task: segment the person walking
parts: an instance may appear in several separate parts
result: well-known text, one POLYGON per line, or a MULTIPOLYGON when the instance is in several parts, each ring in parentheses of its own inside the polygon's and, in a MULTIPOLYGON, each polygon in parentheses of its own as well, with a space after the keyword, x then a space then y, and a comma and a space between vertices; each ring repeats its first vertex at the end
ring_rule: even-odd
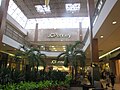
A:
POLYGON ((106 74, 106 90, 109 86, 110 88, 110 75, 108 74, 106 74))
POLYGON ((115 80, 115 76, 112 72, 110 76, 110 77, 112 88, 113 89, 114 88, 115 80))

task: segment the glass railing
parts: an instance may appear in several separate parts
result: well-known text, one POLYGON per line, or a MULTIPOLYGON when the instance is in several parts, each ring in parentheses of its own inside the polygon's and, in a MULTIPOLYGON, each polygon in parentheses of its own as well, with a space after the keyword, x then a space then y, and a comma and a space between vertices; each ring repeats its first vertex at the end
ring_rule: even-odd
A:
MULTIPOLYGON (((94 24, 95 24, 100 13, 103 7, 106 0, 98 0, 96 6, 94 13, 94 15, 92 19, 92 26, 94 26, 94 24)), ((83 40, 83 43, 87 43, 86 42, 89 37, 89 27, 88 29, 83 40)))
POLYGON ((23 45, 28 46, 31 44, 26 40, 25 41, 25 36, 23 35, 19 32, 16 31, 18 30, 14 30, 16 29, 7 23, 6 26, 6 30, 5 28, 4 34, 9 37, 23 45))
POLYGON ((95 24, 98 17, 106 1, 107 0, 98 0, 95 8, 94 14, 92 20, 92 26, 94 26, 94 24, 95 24))
POLYGON ((83 41, 84 45, 89 37, 89 28, 88 28, 84 37, 83 41))

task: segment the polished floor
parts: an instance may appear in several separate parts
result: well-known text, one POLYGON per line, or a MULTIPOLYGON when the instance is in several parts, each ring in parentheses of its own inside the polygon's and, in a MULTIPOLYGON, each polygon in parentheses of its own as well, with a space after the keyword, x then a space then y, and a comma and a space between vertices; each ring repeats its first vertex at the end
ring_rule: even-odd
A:
MULTIPOLYGON (((114 89, 112 89, 111 84, 110 87, 109 87, 106 89, 106 82, 104 80, 101 81, 104 89, 104 90, 120 90, 120 83, 118 84, 118 83, 115 83, 114 89)), ((83 88, 82 87, 71 87, 70 90, 83 90, 83 88)), ((101 89, 94 89, 94 90, 101 90, 101 89)), ((89 89, 89 90, 93 90, 93 89, 89 89)), ((103 89, 102 90, 103 90, 103 89)))
MULTIPOLYGON (((120 83, 118 84, 119 83, 115 83, 114 89, 112 89, 111 84, 109 88, 108 86, 107 90, 116 90, 120 90, 120 83)), ((104 88, 106 88, 106 83, 103 79, 102 81, 102 84, 104 88)), ((106 90, 106 89, 105 89, 105 90, 106 90)))

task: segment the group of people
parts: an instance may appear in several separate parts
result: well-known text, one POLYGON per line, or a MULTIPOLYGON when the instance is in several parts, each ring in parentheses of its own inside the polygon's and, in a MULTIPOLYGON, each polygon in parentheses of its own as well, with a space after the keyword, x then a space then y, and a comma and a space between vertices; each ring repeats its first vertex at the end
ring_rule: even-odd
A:
POLYGON ((108 73, 104 74, 106 75, 106 90, 109 86, 110 88, 110 83, 112 86, 112 90, 114 88, 115 80, 115 75, 112 73, 108 73))

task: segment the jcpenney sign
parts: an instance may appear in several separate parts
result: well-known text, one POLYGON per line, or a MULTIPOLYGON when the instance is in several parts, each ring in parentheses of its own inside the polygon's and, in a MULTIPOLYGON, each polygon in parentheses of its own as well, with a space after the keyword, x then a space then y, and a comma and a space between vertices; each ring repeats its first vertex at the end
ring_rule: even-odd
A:
POLYGON ((61 61, 53 60, 52 59, 51 64, 64 64, 64 61, 61 61))
POLYGON ((62 34, 54 33, 50 33, 48 36, 48 38, 70 38, 71 36, 72 35, 66 34, 62 34))

